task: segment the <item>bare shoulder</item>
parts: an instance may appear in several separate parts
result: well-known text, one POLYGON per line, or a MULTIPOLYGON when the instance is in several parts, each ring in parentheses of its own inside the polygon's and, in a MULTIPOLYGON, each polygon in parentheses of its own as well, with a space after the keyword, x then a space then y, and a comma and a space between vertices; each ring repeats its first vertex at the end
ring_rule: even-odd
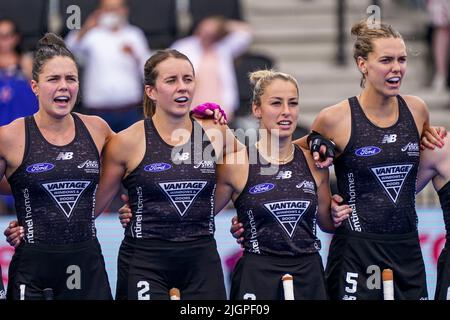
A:
POLYGON ((129 127, 116 134, 111 140, 111 142, 124 147, 125 148, 131 148, 136 145, 145 140, 145 135, 144 120, 140 120, 129 127))
POLYGON ((338 127, 340 122, 345 119, 345 115, 350 115, 350 110, 348 100, 344 100, 336 104, 322 109, 318 114, 315 122, 321 123, 325 130, 330 130, 330 129, 338 127))
POLYGON ((312 124, 311 129, 318 132, 335 143, 338 150, 344 150, 350 138, 351 128, 351 112, 348 100, 344 100, 336 104, 323 109, 320 112, 312 124))
POLYGON ((79 114, 81 113, 76 113, 86 126, 90 132, 101 133, 105 134, 107 136, 114 134, 114 133, 109 126, 105 120, 98 116, 79 114))
POLYGON ((427 106, 424 100, 421 98, 417 96, 411 95, 402 95, 403 98, 410 107, 417 108, 427 108, 427 106))
POLYGON ((405 101, 410 109, 413 113, 414 114, 422 115, 426 115, 428 113, 428 109, 427 105, 423 99, 417 96, 409 95, 404 95, 406 96, 402 96, 405 101))
POLYGON ((17 143, 20 138, 25 136, 25 123, 24 118, 19 118, 10 123, 11 124, 5 125, 0 127, 0 148, 3 144, 3 146, 7 146, 12 143, 17 143))

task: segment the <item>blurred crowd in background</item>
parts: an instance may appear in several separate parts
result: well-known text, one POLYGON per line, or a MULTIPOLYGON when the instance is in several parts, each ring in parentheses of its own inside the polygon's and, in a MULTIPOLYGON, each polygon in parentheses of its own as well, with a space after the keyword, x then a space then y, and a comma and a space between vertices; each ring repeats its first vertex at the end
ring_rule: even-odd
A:
MULTIPOLYGON (((254 0, 55 0, 0 0, 0 126, 7 124, 17 118, 30 115, 37 111, 37 101, 29 85, 32 73, 33 51, 38 40, 47 32, 54 32, 64 37, 67 45, 76 55, 81 71, 81 99, 75 108, 77 112, 97 115, 105 119, 115 132, 122 130, 143 117, 141 107, 142 101, 143 65, 156 49, 171 47, 185 53, 193 63, 196 71, 196 94, 192 106, 210 100, 221 105, 227 112, 231 128, 247 128, 252 126, 249 116, 250 91, 247 75, 249 71, 277 66, 280 61, 265 50, 258 50, 264 43, 255 46, 255 26, 247 20, 243 7, 254 0)), ((423 40, 429 51, 425 57, 430 66, 427 87, 438 95, 447 92, 449 81, 448 47, 450 30, 450 0, 388 0, 384 1, 367 1, 367 5, 376 4, 382 6, 388 2, 395 2, 405 10, 422 11, 429 17, 423 24, 423 40)), ((12 198, 0 196, 0 214, 10 214, 14 212, 12 198)), ((296 138, 310 130, 299 125, 296 138)), ((323 0, 290 0, 301 3, 324 2, 323 0)), ((328 1, 331 6, 336 6, 344 0, 328 1)), ((355 1, 347 1, 347 8, 355 1)))

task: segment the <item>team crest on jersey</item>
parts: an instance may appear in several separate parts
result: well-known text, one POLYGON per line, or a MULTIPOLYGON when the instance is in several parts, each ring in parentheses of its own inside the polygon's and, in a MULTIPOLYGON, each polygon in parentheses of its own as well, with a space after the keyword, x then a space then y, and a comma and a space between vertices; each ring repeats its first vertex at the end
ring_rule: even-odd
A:
POLYGON ((71 180, 73 181, 60 181, 42 184, 42 187, 48 192, 52 199, 57 203, 59 207, 68 219, 70 219, 71 214, 78 201, 83 193, 88 187, 91 183, 91 181, 82 180, 82 181, 77 180, 77 181, 71 180))
POLYGON ((377 167, 372 167, 371 170, 381 184, 391 200, 396 203, 398 196, 400 193, 405 180, 413 166, 412 164, 406 164, 404 165, 397 165, 377 167))
POLYGON ((275 218, 286 232, 291 239, 293 235, 296 227, 296 226, 310 205, 310 201, 279 201, 277 202, 265 203, 264 206, 275 218))
POLYGON ((207 185, 207 181, 184 181, 180 182, 168 182, 158 183, 163 192, 167 195, 181 217, 183 217, 191 206, 199 194, 205 187, 207 185))

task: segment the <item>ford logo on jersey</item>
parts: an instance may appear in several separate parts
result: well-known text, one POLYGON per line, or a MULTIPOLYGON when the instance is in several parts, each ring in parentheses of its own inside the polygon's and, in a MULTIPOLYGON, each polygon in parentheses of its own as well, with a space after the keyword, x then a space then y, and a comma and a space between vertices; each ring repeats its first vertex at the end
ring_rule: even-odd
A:
POLYGON ((270 183, 262 183, 264 184, 259 184, 250 188, 249 192, 252 194, 257 194, 267 192, 273 189, 274 189, 275 185, 270 183))
POLYGON ((54 165, 50 163, 36 163, 38 164, 33 164, 27 167, 26 170, 29 173, 39 173, 49 171, 53 169, 54 167, 54 165))
POLYGON ((381 149, 377 147, 373 146, 365 146, 367 147, 363 147, 356 150, 355 153, 358 156, 362 157, 366 157, 373 156, 381 152, 381 149))
POLYGON ((144 168, 145 171, 150 172, 160 172, 168 170, 173 167, 169 164, 165 163, 155 163, 147 165, 144 168))

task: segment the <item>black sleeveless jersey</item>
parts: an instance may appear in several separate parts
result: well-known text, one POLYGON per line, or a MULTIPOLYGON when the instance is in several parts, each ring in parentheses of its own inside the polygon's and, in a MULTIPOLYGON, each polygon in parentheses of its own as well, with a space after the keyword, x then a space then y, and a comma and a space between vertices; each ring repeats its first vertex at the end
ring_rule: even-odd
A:
MULTIPOLYGON (((316 236, 316 216, 318 203, 317 196, 317 187, 302 151, 299 147, 295 146, 294 158, 291 162, 279 166, 277 174, 269 175, 260 170, 269 164, 258 154, 258 163, 249 165, 249 174, 245 188, 236 200, 234 204, 237 211, 239 222, 244 224, 244 247, 247 252, 264 255, 297 256, 303 253, 309 253, 319 251, 321 246, 320 241, 316 236)), ((249 147, 248 152, 257 152, 254 147, 249 147)))
POLYGON ((440 203, 442 208, 445 225, 445 227, 447 235, 450 235, 450 182, 449 180, 438 192, 440 203))
POLYGON ((346 223, 342 224, 340 228, 361 232, 384 234, 401 234, 416 231, 418 222, 415 207, 416 179, 420 155, 419 151, 420 137, 412 115, 405 101, 397 95, 399 115, 396 124, 386 128, 381 128, 373 124, 365 115, 356 97, 349 98, 349 102, 351 110, 351 135, 348 144, 343 152, 335 161, 335 168, 339 193, 344 197, 344 201, 349 204, 353 211, 346 223))
POLYGON ((95 194, 98 185, 100 165, 99 156, 96 146, 90 134, 82 121, 76 114, 71 114, 74 120, 76 133, 73 141, 64 146, 53 145, 44 138, 32 116, 25 118, 25 133, 26 140, 24 156, 22 163, 8 179, 14 196, 18 222, 25 230, 24 240, 28 243, 40 243, 52 245, 72 244, 89 240, 95 238, 96 234, 94 219, 95 194))
POLYGON ((124 186, 128 189, 129 197, 129 203, 133 213, 132 221, 125 230, 125 235, 135 238, 155 239, 173 241, 187 241, 213 235, 215 230, 214 219, 214 194, 216 186, 216 162, 213 148, 202 127, 196 121, 192 121, 193 130, 189 141, 182 146, 174 147, 165 143, 155 128, 151 119, 144 119, 146 148, 144 157, 140 164, 123 181, 124 186))

